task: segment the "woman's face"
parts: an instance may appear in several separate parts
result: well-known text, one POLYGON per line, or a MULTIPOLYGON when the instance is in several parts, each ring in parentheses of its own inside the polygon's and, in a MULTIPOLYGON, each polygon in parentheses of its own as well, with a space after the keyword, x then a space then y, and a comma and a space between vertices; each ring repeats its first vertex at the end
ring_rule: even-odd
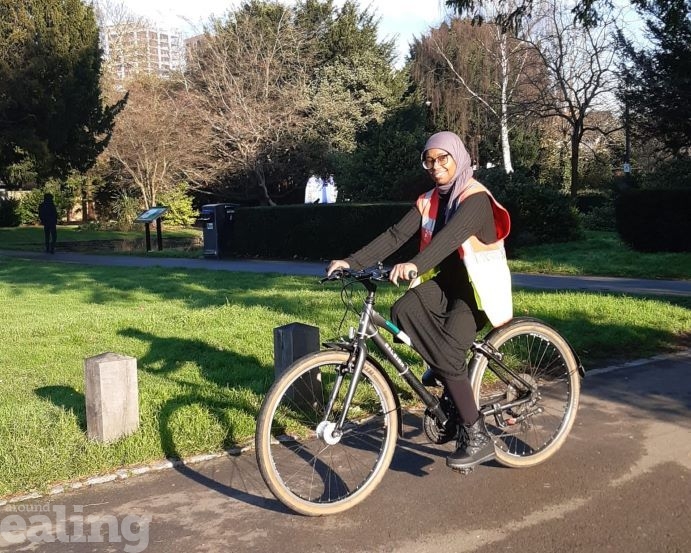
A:
POLYGON ((423 160, 423 165, 437 186, 442 186, 448 184, 452 179, 456 171, 456 163, 449 153, 443 150, 435 148, 431 148, 425 152, 423 160))

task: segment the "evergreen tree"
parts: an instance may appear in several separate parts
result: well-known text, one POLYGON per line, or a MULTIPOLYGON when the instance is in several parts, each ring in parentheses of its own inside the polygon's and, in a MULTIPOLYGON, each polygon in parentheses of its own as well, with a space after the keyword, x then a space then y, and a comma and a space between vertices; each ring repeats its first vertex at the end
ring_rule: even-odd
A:
MULTIPOLYGON (((347 0, 339 10, 332 10, 331 16, 318 27, 313 29, 318 35, 310 85, 310 127, 307 134, 308 138, 315 141, 321 140, 326 152, 352 152, 356 147, 356 135, 372 123, 382 123, 388 111, 399 104, 407 84, 402 73, 392 70, 394 55, 394 41, 379 42, 377 35, 378 20, 369 9, 361 10, 355 2, 347 0)), ((302 9, 306 9, 317 2, 310 0, 302 9)), ((299 22, 305 17, 298 17, 299 22)))
POLYGON ((102 103, 100 83, 101 54, 98 29, 92 8, 79 0, 0 0, 0 166, 6 176, 14 165, 33 160, 39 179, 51 176, 64 176, 72 170, 83 171, 92 166, 97 156, 107 144, 115 116, 125 101, 107 107, 102 103))
POLYGON ((398 107, 391 110, 384 121, 370 123, 367 128, 358 134, 357 141, 358 147, 352 153, 340 153, 335 155, 335 168, 338 175, 339 197, 349 201, 412 201, 420 194, 431 187, 429 177, 421 166, 420 153, 429 134, 426 130, 428 116, 426 108, 417 93, 411 93, 398 107))
POLYGON ((653 48, 637 49, 630 42, 621 37, 627 60, 622 98, 628 109, 630 123, 634 131, 644 138, 657 138, 663 143, 668 151, 677 156, 688 156, 691 145, 691 69, 691 0, 655 0, 639 7, 639 11, 646 20, 647 36, 653 48))

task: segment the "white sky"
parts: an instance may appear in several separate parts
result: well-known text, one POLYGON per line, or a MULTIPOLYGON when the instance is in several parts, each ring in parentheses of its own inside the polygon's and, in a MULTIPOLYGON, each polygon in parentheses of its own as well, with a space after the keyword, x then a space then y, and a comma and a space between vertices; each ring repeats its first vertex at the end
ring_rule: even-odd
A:
MULTIPOLYGON (((442 21, 445 12, 442 0, 360 0, 360 6, 371 6, 372 10, 380 17, 379 30, 381 40, 397 37, 398 47, 398 66, 402 65, 408 52, 408 45, 412 38, 423 34, 430 27, 436 26, 442 21)), ((238 4, 238 0, 121 0, 133 14, 143 16, 164 28, 179 29, 184 35, 193 35, 195 28, 199 30, 211 15, 222 16, 234 5, 238 4)), ((343 3, 339 0, 335 0, 336 6, 343 3)))

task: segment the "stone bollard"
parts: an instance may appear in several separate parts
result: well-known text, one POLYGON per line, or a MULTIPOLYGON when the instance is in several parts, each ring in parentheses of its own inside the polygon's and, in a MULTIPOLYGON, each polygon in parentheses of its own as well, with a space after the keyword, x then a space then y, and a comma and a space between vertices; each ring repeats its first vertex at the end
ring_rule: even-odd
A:
MULTIPOLYGON (((299 323, 291 323, 274 329, 274 368, 275 378, 279 377, 296 360, 310 353, 318 352, 320 348, 319 328, 299 323)), ((321 375, 319 370, 315 370, 294 384, 290 394, 293 400, 303 408, 316 409, 323 401, 321 390, 321 375)))
POLYGON ((88 438, 101 442, 108 443, 135 432, 139 425, 137 363, 135 358, 109 352, 93 357, 85 359, 85 386, 87 429, 88 438))

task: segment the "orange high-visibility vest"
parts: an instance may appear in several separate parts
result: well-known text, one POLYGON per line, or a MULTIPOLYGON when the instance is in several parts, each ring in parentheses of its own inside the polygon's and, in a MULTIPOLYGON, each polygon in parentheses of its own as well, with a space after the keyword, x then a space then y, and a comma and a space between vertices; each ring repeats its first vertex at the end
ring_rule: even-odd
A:
MULTIPOLYGON (((469 237, 458 249, 458 254, 464 261, 479 308, 485 312, 492 325, 497 327, 511 319, 513 315, 510 272, 507 264, 504 241, 510 230, 510 217, 508 211, 497 201, 486 187, 473 179, 459 198, 460 203, 472 194, 485 193, 489 196, 497 235, 497 241, 489 244, 482 243, 476 236, 469 237)), ((436 221, 439 202, 439 190, 435 188, 418 197, 416 206, 422 215, 420 252, 431 242, 436 221)), ((415 286, 437 274, 435 268, 414 280, 411 286, 415 286)))

